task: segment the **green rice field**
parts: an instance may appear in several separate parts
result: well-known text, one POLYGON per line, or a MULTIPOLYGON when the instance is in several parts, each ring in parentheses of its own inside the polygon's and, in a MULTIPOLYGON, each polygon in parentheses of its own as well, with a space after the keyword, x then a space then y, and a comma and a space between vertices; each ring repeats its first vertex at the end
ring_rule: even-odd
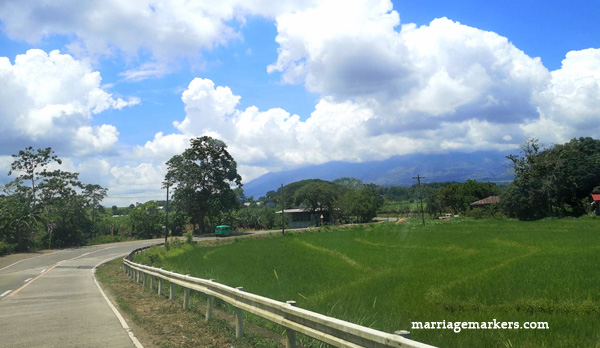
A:
POLYGON ((527 222, 504 219, 473 220, 460 218, 447 221, 429 221, 425 227, 417 220, 401 224, 387 223, 338 229, 326 229, 313 232, 255 239, 238 239, 230 243, 221 242, 213 246, 171 248, 169 252, 154 250, 138 260, 204 278, 211 278, 231 286, 243 286, 244 290, 282 301, 295 300, 300 307, 387 332, 404 329, 411 331, 411 339, 441 347, 600 347, 600 219, 555 219, 527 222), (495 320, 499 322, 548 322, 548 329, 538 330, 512 329, 465 329, 457 333, 451 329, 411 329, 412 322, 489 322, 495 320))

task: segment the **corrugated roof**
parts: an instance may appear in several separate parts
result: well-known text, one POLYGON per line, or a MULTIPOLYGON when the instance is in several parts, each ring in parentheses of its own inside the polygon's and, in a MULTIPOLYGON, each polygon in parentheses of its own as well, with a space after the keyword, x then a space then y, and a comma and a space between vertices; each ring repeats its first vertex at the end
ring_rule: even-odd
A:
POLYGON ((593 200, 596 201, 600 201, 600 193, 592 193, 591 195, 593 200))
POLYGON ((490 196, 488 197, 477 201, 470 204, 471 205, 482 205, 499 203, 500 201, 500 196, 490 196))
MULTIPOLYGON (((286 209, 282 212, 287 213, 306 213, 311 212, 304 209, 296 208, 292 208, 290 209, 286 209)), ((274 213, 279 214, 283 213, 281 212, 283 211, 277 211, 274 213)))

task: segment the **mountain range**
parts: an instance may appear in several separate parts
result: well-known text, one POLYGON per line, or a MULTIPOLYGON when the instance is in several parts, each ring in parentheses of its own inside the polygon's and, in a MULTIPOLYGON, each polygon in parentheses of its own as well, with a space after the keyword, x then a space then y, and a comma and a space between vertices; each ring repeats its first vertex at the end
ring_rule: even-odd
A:
POLYGON ((356 163, 346 162, 331 162, 292 169, 279 172, 269 172, 243 185, 244 192, 247 197, 252 196, 256 199, 265 195, 268 191, 277 190, 281 184, 285 185, 298 181, 308 179, 320 179, 330 181, 344 177, 357 178, 366 183, 372 183, 385 186, 412 186, 418 181, 412 177, 420 175, 423 182, 463 182, 470 179, 500 183, 509 183, 514 178, 510 170, 510 162, 506 157, 507 153, 492 151, 479 151, 470 153, 430 154, 414 154, 392 157, 386 160, 356 163))

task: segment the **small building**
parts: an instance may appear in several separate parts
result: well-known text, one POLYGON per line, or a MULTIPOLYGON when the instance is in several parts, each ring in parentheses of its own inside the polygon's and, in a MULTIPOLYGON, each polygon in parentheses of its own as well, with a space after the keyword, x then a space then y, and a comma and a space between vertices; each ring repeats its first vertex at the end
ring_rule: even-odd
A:
MULTIPOLYGON (((334 223, 333 218, 327 211, 323 210, 318 210, 314 212, 305 208, 290 208, 283 211, 289 218, 287 220, 289 228, 293 229, 310 227, 313 226, 319 226, 323 224, 334 223)), ((282 211, 277 211, 276 214, 281 214, 282 211)))
MULTIPOLYGON (((291 208, 283 210, 283 214, 284 213, 289 216, 288 220, 288 224, 289 228, 293 229, 310 227, 311 226, 316 226, 317 222, 314 215, 311 212, 301 208, 291 208)), ((282 211, 277 211, 276 214, 281 214, 282 211)))
POLYGON ((593 209, 596 216, 600 216, 600 193, 592 193, 591 196, 593 201, 591 204, 593 209))
POLYGON ((492 204, 496 204, 500 202, 500 196, 490 196, 485 198, 474 202, 469 205, 474 207, 478 206, 484 206, 492 204))

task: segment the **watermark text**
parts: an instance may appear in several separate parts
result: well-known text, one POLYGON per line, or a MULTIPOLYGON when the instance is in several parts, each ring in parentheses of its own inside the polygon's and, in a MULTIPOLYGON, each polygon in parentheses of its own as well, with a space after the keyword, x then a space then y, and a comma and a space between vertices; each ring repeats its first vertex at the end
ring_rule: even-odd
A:
POLYGON ((501 322, 494 319, 492 321, 482 322, 455 322, 451 321, 419 322, 412 322, 412 330, 427 329, 433 329, 440 330, 444 329, 449 330, 453 330, 455 333, 459 333, 463 330, 510 330, 519 330, 523 329, 528 330, 548 330, 549 326, 548 322, 526 322, 522 323, 518 322, 501 322))

